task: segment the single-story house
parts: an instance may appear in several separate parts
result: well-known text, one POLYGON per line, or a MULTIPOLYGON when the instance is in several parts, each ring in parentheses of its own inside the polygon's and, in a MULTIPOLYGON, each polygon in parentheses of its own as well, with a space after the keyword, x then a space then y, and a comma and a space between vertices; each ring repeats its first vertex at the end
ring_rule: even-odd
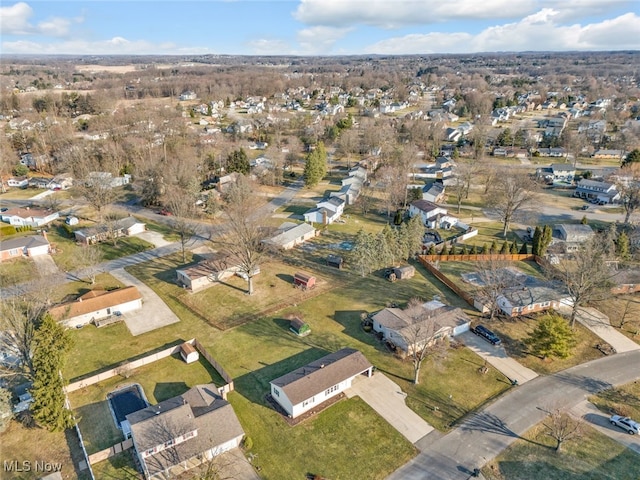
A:
POLYGON ((525 285, 520 288, 510 288, 505 290, 497 299, 497 304, 500 310, 508 317, 514 317, 552 309, 556 310, 563 305, 571 305, 572 302, 563 286, 553 283, 544 284, 536 282, 535 284, 525 285))
POLYGON ((345 348, 325 356, 276 379, 270 381, 272 398, 282 407, 289 417, 294 418, 316 407, 350 387, 354 378, 359 375, 366 374, 369 378, 372 374, 373 366, 360 351, 351 348, 345 348))
POLYGON ((579 224, 558 224, 554 226, 553 232, 563 243, 565 252, 570 252, 578 250, 582 244, 583 244, 596 234, 595 233, 590 225, 579 224))
POLYGON ((73 302, 65 303, 54 307, 49 310, 50 315, 56 320, 68 327, 87 324, 97 320, 139 309, 142 307, 142 297, 136 286, 129 286, 110 291, 100 290, 93 290, 79 297, 73 302))
POLYGON ((27 177, 12 177, 7 180, 7 185, 10 187, 20 188, 24 188, 28 187, 29 183, 29 181, 27 177))
POLYGON ((59 212, 37 208, 25 207, 21 207, 17 208, 11 208, 1 213, 2 221, 14 226, 28 226, 36 228, 41 227, 59 218, 59 212))
POLYGON ((219 253, 215 253, 204 260, 194 265, 176 270, 177 283, 193 291, 197 291, 228 278, 239 272, 240 268, 237 262, 230 261, 229 256, 219 253))
POLYGON ((87 244, 93 244, 112 239, 115 234, 116 237, 131 236, 146 231, 146 224, 137 220, 135 217, 129 216, 115 221, 113 225, 100 225, 75 231, 74 233, 76 241, 87 244))
POLYGON ((286 250, 293 248, 311 238, 316 237, 316 229, 311 225, 307 223, 296 224, 289 222, 284 222, 278 229, 276 235, 262 241, 266 245, 280 248, 286 250))
POLYGON ((240 445, 244 432, 232 407, 228 402, 218 395, 218 388, 213 384, 194 386, 185 393, 127 415, 126 419, 130 426, 132 440, 139 463, 146 479, 159 479, 172 478, 215 457, 240 445))
POLYGON ((37 235, 27 236, 0 241, 0 261, 3 261, 24 256, 34 257, 35 256, 49 254, 50 252, 50 245, 46 236, 46 234, 42 235, 37 235))
POLYGON ((392 343, 405 354, 411 354, 415 347, 421 348, 425 343, 429 343, 447 336, 455 336, 469 330, 471 320, 462 309, 446 305, 436 300, 432 300, 421 305, 404 310, 397 308, 385 308, 372 316, 373 330, 382 334, 383 339, 392 343), (424 333, 420 334, 420 328, 424 333))
POLYGON ((340 218, 344 210, 345 200, 339 197, 331 197, 321 201, 316 204, 316 208, 310 210, 304 213, 305 222, 314 223, 319 223, 326 225, 333 223, 340 218))

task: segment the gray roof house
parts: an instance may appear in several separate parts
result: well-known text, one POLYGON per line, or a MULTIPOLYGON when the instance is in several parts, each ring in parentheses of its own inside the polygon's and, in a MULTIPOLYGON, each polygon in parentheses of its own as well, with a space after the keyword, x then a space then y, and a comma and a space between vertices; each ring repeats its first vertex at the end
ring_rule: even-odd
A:
POLYGON ((606 182, 584 179, 583 179, 578 182, 574 196, 603 203, 606 204, 618 202, 620 198, 620 194, 617 190, 615 184, 606 182))
POLYGON ((315 237, 316 233, 316 229, 312 225, 305 223, 297 224, 290 222, 284 222, 278 229, 276 235, 262 241, 266 245, 280 248, 285 250, 293 248, 297 245, 302 243, 311 238, 315 237))
POLYGON ((127 415, 126 420, 130 426, 131 436, 138 459, 146 479, 163 479, 177 475, 240 445, 244 432, 231 405, 218 394, 218 387, 212 384, 194 386, 182 395, 170 399, 127 415))
POLYGON ((137 220, 135 217, 129 216, 118 220, 109 225, 105 224, 84 229, 76 230, 74 233, 76 241, 88 244, 93 244, 97 243, 117 237, 134 235, 146 231, 146 224, 137 220))
POLYGON ((469 330, 471 320, 462 309, 446 305, 436 300, 434 300, 412 308, 403 310, 398 308, 386 308, 376 313, 372 318, 374 331, 382 333, 384 339, 392 343, 407 355, 412 352, 416 328, 421 328, 431 334, 421 340, 419 347, 434 340, 447 336, 454 336, 469 330))
POLYGON ((45 233, 44 235, 36 235, 12 238, 6 240, 0 241, 0 262, 14 258, 25 256, 33 257, 34 256, 48 254, 50 253, 50 245, 45 233))
POLYGON ((315 408, 350 387, 354 378, 361 374, 372 375, 373 366, 360 351, 350 348, 345 348, 325 356, 276 379, 270 381, 272 398, 279 404, 289 417, 294 418, 315 408))
POLYGON ((570 252, 579 249, 580 245, 584 243, 594 236, 595 234, 593 230, 589 225, 577 224, 558 224, 554 226, 554 233, 563 243, 565 252, 570 252))

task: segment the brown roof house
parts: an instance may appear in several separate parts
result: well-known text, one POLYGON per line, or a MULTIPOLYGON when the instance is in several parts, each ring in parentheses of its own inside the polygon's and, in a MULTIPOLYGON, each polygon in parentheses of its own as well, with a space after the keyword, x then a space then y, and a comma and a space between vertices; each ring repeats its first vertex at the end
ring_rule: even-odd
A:
POLYGON ((196 385, 182 395, 164 401, 158 404, 137 411, 126 416, 126 420, 130 426, 131 436, 138 459, 146 479, 160 479, 171 478, 240 445, 244 432, 232 407, 228 402, 218 395, 218 389, 214 384, 196 385))
POLYGON ((384 339, 392 343, 405 354, 411 354, 415 343, 422 342, 419 347, 434 340, 448 336, 454 336, 469 330, 471 320, 462 309, 445 305, 437 300, 433 300, 420 305, 403 310, 399 308, 386 308, 373 315, 372 319, 374 331, 382 333, 384 339), (415 338, 417 329, 424 327, 425 338, 415 338))
POLYGON ((115 315, 117 315, 138 309, 142 307, 142 296, 135 286, 130 286, 109 291, 99 290, 93 290, 77 298, 75 301, 59 305, 50 309, 49 312, 52 317, 68 327, 79 326, 86 324, 115 315))
POLYGON ((360 351, 350 348, 345 348, 328 355, 270 382, 272 397, 285 411, 291 418, 295 418, 304 413, 316 407, 350 387, 354 378, 361 374, 372 375, 373 366, 360 351))

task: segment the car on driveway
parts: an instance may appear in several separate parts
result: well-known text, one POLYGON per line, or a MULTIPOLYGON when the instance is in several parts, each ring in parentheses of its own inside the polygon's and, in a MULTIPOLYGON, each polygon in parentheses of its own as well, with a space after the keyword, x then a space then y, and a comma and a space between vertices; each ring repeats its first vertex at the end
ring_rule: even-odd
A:
POLYGON ((640 423, 636 422, 628 417, 623 417, 619 415, 612 415, 610 418, 610 423, 615 426, 627 431, 631 435, 640 433, 640 423))
POLYGON ((471 329, 472 332, 488 341, 495 346, 500 345, 501 341, 499 337, 493 332, 483 325, 477 325, 471 329))

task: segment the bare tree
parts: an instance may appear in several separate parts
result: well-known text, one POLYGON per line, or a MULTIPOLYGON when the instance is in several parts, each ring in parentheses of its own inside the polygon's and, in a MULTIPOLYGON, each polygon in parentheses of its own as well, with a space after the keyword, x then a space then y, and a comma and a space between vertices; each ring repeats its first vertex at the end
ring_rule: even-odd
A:
POLYGON ((102 260, 103 256, 100 246, 88 244, 79 247, 75 257, 78 264, 83 270, 82 270, 91 285, 95 284, 97 274, 99 273, 99 265, 102 260))
POLYGON ((615 247, 609 235, 603 234, 597 234, 585 243, 569 257, 560 260, 559 264, 549 267, 548 272, 550 277, 561 281, 565 286, 572 304, 570 322, 573 329, 579 309, 591 302, 603 300, 611 295, 612 281, 617 272, 610 267, 609 261, 613 259, 613 254, 615 247))
POLYGON ((471 185, 477 171, 476 165, 467 160, 458 160, 457 166, 453 182, 448 188, 452 193, 457 205, 457 213, 460 214, 461 204, 464 199, 468 198, 471 185))
POLYGON ((409 302, 406 311, 415 322, 402 330, 401 334, 407 346, 407 352, 411 359, 414 371, 414 378, 413 383, 417 385, 420 381, 420 372, 423 361, 429 356, 439 361, 443 360, 446 356, 448 348, 448 343, 446 338, 435 338, 438 329, 437 325, 430 315, 428 310, 424 309, 421 305, 421 300, 413 298, 409 302))
POLYGON ((111 176, 97 172, 96 174, 85 177, 80 183, 78 189, 87 202, 95 209, 98 215, 98 221, 101 221, 103 217, 103 209, 115 199, 115 193, 113 189, 111 176))
POLYGON ((564 442, 581 438, 584 433, 584 422, 580 419, 573 416, 563 409, 557 408, 552 410, 547 418, 543 423, 545 429, 545 433, 556 441, 555 451, 559 453, 564 442))
POLYGON ((182 262, 186 264, 186 248, 195 242, 195 237, 200 229, 200 224, 192 218, 197 215, 195 203, 196 201, 195 196, 184 190, 177 188, 172 188, 166 196, 164 203, 172 214, 169 221, 171 227, 178 235, 180 240, 182 255, 182 262))
POLYGON ((635 163, 623 168, 618 175, 618 180, 616 183, 617 188, 620 193, 620 202, 624 209, 625 213, 624 223, 628 225, 633 214, 640 209, 640 164, 635 163))
POLYGON ((511 223, 518 212, 535 198, 535 192, 537 188, 534 182, 528 174, 506 169, 498 174, 493 183, 490 193, 489 203, 500 217, 503 224, 503 237, 506 237, 511 223))
POLYGON ((519 283, 518 277, 513 271, 509 269, 509 262, 498 260, 487 260, 479 263, 477 295, 483 303, 488 305, 490 318, 491 321, 499 311, 499 300, 508 288, 517 288, 519 283))
POLYGON ((211 239, 213 243, 221 248, 230 257, 230 261, 235 262, 239 267, 240 272, 247 280, 247 293, 251 295, 254 291, 253 284, 253 277, 258 272, 260 264, 264 261, 267 251, 262 243, 267 234, 266 229, 262 227, 260 217, 256 214, 254 206, 255 202, 252 183, 245 177, 240 175, 236 183, 229 188, 226 197, 226 205, 224 211, 224 217, 226 221, 221 231, 212 232, 211 239))

